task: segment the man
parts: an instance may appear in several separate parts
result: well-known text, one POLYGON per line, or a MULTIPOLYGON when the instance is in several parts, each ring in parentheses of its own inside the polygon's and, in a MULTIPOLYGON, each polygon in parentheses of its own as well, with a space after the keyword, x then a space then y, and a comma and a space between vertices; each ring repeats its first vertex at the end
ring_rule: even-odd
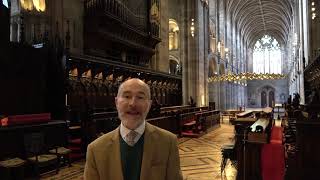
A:
POLYGON ((88 146, 87 157, 84 174, 84 180, 174 180, 182 180, 177 142, 177 138, 174 134, 149 124, 145 120, 151 105, 151 98, 149 86, 139 79, 134 78, 126 81, 120 85, 115 101, 119 117, 121 121, 121 125, 113 131, 104 135, 97 139, 88 146))

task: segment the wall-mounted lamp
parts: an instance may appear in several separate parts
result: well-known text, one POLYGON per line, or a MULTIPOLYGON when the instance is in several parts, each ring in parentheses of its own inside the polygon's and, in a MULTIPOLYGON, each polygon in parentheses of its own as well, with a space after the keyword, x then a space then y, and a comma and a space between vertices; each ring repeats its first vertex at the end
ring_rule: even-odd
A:
POLYGON ((201 106, 205 106, 205 99, 204 95, 201 95, 201 106))
POLYGON ((221 51, 221 44, 219 40, 217 47, 218 52, 220 53, 221 51))
POLYGON ((190 28, 191 32, 191 36, 194 37, 194 29, 195 31, 194 23, 194 19, 191 19, 191 27, 190 28))
POLYGON ((311 17, 313 21, 316 17, 315 9, 316 10, 315 4, 313 1, 311 4, 311 13, 312 11, 311 17))
POLYGON ((226 59, 228 63, 230 63, 229 56, 229 49, 227 48, 224 49, 225 55, 225 59, 226 59))
POLYGON ((316 13, 312 13, 312 19, 315 19, 316 17, 316 13))

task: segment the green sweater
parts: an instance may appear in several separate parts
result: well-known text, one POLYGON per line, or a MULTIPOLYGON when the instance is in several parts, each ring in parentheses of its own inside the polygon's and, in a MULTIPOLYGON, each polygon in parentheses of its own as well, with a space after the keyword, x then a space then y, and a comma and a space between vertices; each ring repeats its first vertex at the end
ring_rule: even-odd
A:
POLYGON ((143 153, 144 135, 142 135, 138 141, 133 147, 128 145, 127 144, 123 139, 124 138, 120 138, 120 146, 121 158, 122 168, 124 180, 139 180, 140 178, 140 174, 142 161, 143 153))

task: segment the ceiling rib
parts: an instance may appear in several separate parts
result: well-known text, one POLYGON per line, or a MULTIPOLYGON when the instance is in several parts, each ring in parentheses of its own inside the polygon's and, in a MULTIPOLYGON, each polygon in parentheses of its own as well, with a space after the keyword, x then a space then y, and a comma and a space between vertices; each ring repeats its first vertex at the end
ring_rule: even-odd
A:
POLYGON ((259 4, 260 8, 261 16, 263 23, 265 34, 266 32, 266 25, 264 17, 264 13, 263 12, 261 0, 259 0, 259 4))

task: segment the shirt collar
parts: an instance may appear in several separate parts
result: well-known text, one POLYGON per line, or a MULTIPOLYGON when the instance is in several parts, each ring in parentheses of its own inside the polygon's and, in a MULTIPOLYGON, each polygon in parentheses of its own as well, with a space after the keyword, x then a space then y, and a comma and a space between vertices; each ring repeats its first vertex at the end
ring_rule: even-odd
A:
MULTIPOLYGON (((120 133, 122 138, 126 137, 126 136, 131 130, 124 126, 122 122, 121 121, 120 129, 120 133)), ((144 133, 145 129, 145 121, 144 121, 135 129, 133 130, 139 134, 139 137, 144 133)))

